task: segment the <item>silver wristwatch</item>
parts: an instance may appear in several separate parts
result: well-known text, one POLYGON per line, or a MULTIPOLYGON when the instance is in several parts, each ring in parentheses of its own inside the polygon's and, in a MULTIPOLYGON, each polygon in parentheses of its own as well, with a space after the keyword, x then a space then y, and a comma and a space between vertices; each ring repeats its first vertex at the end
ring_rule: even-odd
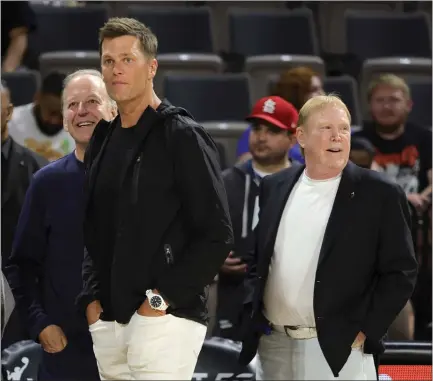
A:
POLYGON ((150 307, 155 310, 164 311, 168 308, 168 306, 160 295, 153 293, 154 292, 150 289, 146 291, 146 295, 148 299, 150 307))

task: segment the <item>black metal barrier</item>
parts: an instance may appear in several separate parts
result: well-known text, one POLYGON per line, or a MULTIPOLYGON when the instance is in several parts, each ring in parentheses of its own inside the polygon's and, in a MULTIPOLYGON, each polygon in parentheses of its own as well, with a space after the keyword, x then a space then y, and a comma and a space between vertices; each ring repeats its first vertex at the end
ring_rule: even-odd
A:
MULTIPOLYGON (((381 356, 379 373, 381 380, 432 380, 432 343, 412 342, 387 342, 385 353, 381 356)), ((247 367, 240 366, 237 361, 240 348, 239 344, 221 338, 212 338, 205 341, 197 363, 193 379, 197 381, 218 380, 254 380, 254 361, 247 367)), ((23 341, 3 350, 1 358, 3 376, 5 380, 18 381, 37 381, 37 368, 40 360, 41 350, 40 346, 31 341, 23 341)))

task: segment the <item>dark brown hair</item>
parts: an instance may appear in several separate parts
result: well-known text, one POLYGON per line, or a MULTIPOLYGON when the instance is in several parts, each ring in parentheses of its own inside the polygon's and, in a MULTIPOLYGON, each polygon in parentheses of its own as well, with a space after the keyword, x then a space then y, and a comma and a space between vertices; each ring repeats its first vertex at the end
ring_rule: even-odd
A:
POLYGON ((307 96, 311 89, 311 78, 320 75, 308 67, 298 67, 286 71, 281 74, 278 80, 271 90, 272 95, 277 95, 289 102, 299 111, 302 107, 307 99, 307 96))
POLYGON ((144 54, 152 58, 156 57, 157 52, 158 42, 156 37, 149 28, 137 20, 132 18, 120 18, 116 17, 114 18, 110 18, 99 31, 99 51, 102 56, 102 44, 105 38, 114 38, 124 36, 135 36, 140 42, 141 47, 144 54))

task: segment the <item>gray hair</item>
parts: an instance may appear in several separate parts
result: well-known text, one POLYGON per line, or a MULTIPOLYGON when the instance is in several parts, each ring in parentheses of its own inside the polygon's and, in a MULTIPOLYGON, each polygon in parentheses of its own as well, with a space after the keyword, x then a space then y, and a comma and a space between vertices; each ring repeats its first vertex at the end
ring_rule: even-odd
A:
MULTIPOLYGON (((95 69, 81 69, 76 71, 69 74, 64 80, 63 85, 62 104, 64 104, 64 91, 67 86, 71 81, 77 77, 87 75, 93 76, 99 79, 104 83, 102 74, 97 70, 95 69)), ((107 92, 107 94, 110 104, 113 108, 117 108, 117 105, 115 101, 109 97, 107 92)))

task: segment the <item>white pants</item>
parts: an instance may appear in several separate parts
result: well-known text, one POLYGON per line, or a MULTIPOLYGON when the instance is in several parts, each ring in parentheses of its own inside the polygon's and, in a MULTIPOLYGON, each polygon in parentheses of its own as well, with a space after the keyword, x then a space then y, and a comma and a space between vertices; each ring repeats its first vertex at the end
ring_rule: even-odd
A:
POLYGON ((257 367, 256 380, 377 380, 373 356, 368 354, 364 354, 362 348, 353 349, 351 354, 343 368, 340 372, 338 379, 334 376, 322 352, 317 338, 302 340, 293 339, 280 332, 273 331, 270 335, 263 335, 260 340, 257 358, 257 367))
POLYGON ((190 320, 176 317, 170 314, 158 317, 145 317, 135 313, 128 324, 120 324, 116 322, 99 320, 93 324, 89 328, 93 341, 94 352, 96 357, 101 380, 191 380, 194 372, 198 357, 206 335, 206 326, 190 320))

